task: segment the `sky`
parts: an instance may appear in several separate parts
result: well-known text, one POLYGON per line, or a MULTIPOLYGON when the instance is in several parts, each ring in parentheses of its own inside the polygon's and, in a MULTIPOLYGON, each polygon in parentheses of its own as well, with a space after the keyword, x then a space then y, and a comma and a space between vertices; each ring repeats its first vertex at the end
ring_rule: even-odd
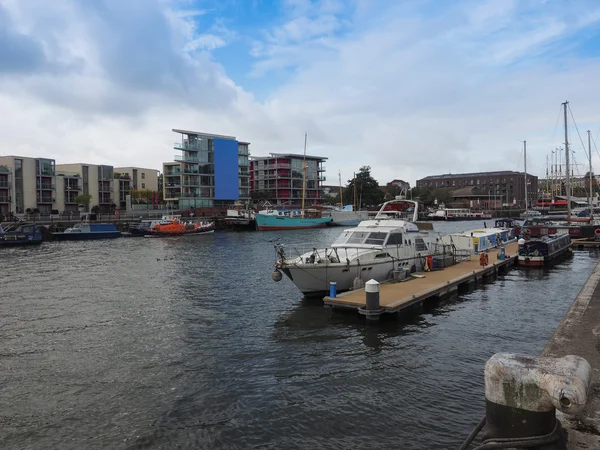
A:
POLYGON ((497 170, 523 170, 523 140, 527 141, 527 172, 544 176, 548 154, 565 143, 561 103, 569 100, 569 134, 576 175, 587 172, 587 129, 591 130, 593 164, 600 173, 600 155, 594 143, 600 138, 600 3, 596 0, 396 0, 0 0, 0 154, 55 158, 58 163, 81 162, 162 169, 162 162, 174 160, 175 128, 234 136, 250 143, 251 155, 303 151, 304 133, 308 133, 307 154, 327 157, 327 184, 345 183, 364 164, 381 185, 396 178, 411 182, 429 175, 497 170))

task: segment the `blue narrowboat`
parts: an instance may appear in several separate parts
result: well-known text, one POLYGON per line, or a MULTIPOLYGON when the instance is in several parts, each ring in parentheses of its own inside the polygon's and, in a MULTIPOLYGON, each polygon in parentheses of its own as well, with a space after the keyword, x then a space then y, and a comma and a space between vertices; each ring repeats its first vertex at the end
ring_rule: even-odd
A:
POLYGON ((63 232, 54 232, 52 235, 54 240, 81 240, 102 239, 117 238, 122 236, 114 224, 106 224, 102 223, 98 224, 81 223, 75 225, 72 227, 67 229, 63 232))
POLYGON ((561 257, 567 255, 571 250, 572 244, 570 235, 565 232, 560 234, 550 235, 544 236, 540 238, 527 240, 525 239, 519 239, 518 244, 518 264, 522 266, 534 267, 538 267, 550 264, 561 257))
POLYGON ((41 244, 43 240, 43 237, 39 226, 35 224, 23 224, 18 226, 15 230, 8 231, 4 231, 0 225, 0 247, 6 247, 30 245, 34 245, 41 244))

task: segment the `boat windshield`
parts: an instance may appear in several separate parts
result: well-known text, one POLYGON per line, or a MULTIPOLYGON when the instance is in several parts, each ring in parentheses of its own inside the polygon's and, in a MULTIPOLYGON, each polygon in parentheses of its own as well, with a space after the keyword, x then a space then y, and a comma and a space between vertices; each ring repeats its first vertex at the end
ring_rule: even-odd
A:
POLYGON ((336 246, 347 244, 360 244, 382 246, 388 234, 389 233, 383 232, 352 231, 346 231, 337 238, 333 245, 336 246))

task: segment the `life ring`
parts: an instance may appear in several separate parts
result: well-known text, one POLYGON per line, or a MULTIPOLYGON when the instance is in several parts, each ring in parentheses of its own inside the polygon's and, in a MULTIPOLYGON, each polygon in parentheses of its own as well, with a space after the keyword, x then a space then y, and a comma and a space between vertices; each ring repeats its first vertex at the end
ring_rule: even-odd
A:
POLYGON ((598 236, 599 234, 600 236, 600 228, 596 228, 598 229, 595 229, 594 234, 598 236))

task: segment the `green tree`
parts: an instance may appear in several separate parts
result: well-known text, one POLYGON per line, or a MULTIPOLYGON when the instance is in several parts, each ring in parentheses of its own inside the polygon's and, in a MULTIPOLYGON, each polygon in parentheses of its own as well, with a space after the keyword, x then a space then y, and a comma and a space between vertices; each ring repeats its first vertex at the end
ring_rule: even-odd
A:
POLYGON ((142 202, 146 203, 150 202, 152 198, 153 192, 152 190, 144 189, 133 189, 131 190, 130 191, 130 195, 138 204, 142 202))
POLYGON ((81 194, 77 196, 76 196, 74 200, 78 205, 83 205, 86 211, 88 210, 90 202, 92 198, 92 195, 88 194, 81 194))
POLYGON ((343 192, 344 203, 349 204, 357 204, 357 209, 361 209, 362 207, 378 205, 383 201, 385 194, 381 189, 377 181, 370 174, 371 166, 362 166, 356 174, 356 177, 348 181, 348 183, 343 192), (356 183, 356 202, 354 200, 355 185, 356 183))

